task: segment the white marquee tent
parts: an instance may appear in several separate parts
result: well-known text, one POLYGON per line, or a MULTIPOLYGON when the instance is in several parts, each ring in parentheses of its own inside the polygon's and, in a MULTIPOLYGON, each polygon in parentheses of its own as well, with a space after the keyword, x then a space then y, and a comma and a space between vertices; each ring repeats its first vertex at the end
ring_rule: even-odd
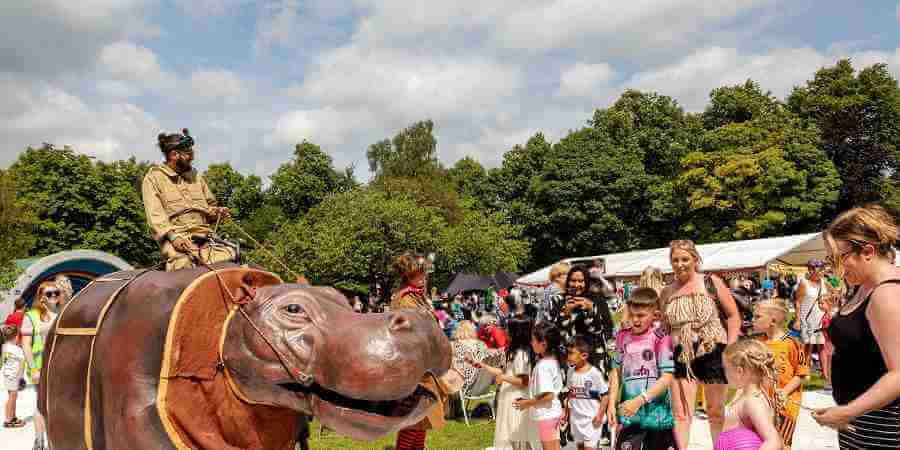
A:
MULTIPOLYGON (((821 233, 812 233, 780 237, 699 245, 698 250, 703 260, 702 269, 710 272, 763 271, 771 264, 778 264, 784 266, 804 266, 809 258, 825 259, 825 251, 821 233)), ((609 278, 623 278, 638 277, 645 267, 652 266, 659 268, 665 273, 671 273, 668 247, 622 253, 564 259, 568 262, 589 262, 598 258, 605 261, 606 273, 609 278)), ((520 277, 516 282, 523 285, 538 286, 548 284, 550 265, 539 270, 520 277)))

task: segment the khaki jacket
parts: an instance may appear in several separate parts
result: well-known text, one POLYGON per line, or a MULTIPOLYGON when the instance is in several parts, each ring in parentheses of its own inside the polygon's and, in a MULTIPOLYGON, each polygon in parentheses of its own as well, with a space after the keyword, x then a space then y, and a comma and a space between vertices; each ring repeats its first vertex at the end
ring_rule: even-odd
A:
POLYGON ((146 215, 155 240, 163 244, 167 233, 171 232, 187 237, 191 234, 211 234, 210 207, 218 205, 204 178, 195 170, 179 175, 166 165, 158 165, 152 167, 145 176, 142 185, 142 194, 146 215))

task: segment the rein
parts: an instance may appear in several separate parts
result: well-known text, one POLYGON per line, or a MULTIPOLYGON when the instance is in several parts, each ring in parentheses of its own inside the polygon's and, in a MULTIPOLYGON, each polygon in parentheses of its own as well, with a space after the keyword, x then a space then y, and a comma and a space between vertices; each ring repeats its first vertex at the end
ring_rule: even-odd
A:
MULTIPOLYGON (((217 270, 205 264, 201 264, 214 274, 219 284, 220 288, 229 298, 232 303, 237 305, 237 309, 259 336, 269 347, 273 351, 282 367, 294 381, 305 387, 309 387, 314 381, 314 377, 298 369, 291 369, 287 363, 287 359, 284 355, 270 340, 250 317, 244 308, 246 304, 255 299, 255 288, 249 285, 240 286, 246 294, 242 298, 238 299, 233 296, 217 270)), ((220 348, 219 361, 219 366, 224 369, 224 359, 220 348)))

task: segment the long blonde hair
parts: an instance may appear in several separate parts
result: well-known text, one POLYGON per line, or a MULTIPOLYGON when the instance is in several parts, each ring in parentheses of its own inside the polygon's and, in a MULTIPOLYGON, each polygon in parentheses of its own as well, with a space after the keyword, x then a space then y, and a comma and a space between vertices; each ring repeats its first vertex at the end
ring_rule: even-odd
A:
POLYGON ((478 339, 476 328, 472 321, 466 320, 462 320, 457 326, 453 333, 452 338, 453 341, 457 341, 469 339, 478 339))
POLYGON ((639 287, 644 287, 654 289, 659 294, 665 285, 662 271, 658 268, 653 266, 647 266, 642 272, 638 283, 639 287))
POLYGON ((787 398, 782 394, 778 394, 778 374, 775 357, 771 350, 764 344, 754 339, 742 339, 727 346, 722 357, 734 366, 742 368, 756 374, 760 380, 760 390, 764 395, 768 403, 776 414, 783 409, 787 398))

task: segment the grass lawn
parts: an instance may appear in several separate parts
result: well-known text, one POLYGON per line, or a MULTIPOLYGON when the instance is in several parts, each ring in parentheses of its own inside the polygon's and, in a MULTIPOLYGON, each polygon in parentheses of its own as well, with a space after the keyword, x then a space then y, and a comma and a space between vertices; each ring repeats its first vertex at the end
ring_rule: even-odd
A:
MULTIPOLYGON (((429 432, 426 445, 429 450, 481 450, 491 446, 493 442, 494 422, 486 419, 469 420, 471 426, 467 427, 464 421, 448 421, 445 427, 440 430, 429 432)), ((360 449, 365 450, 393 450, 396 436, 393 434, 373 442, 367 442, 357 441, 340 436, 330 431, 319 437, 319 424, 316 420, 311 426, 312 436, 310 440, 310 449, 316 450, 360 449)))

